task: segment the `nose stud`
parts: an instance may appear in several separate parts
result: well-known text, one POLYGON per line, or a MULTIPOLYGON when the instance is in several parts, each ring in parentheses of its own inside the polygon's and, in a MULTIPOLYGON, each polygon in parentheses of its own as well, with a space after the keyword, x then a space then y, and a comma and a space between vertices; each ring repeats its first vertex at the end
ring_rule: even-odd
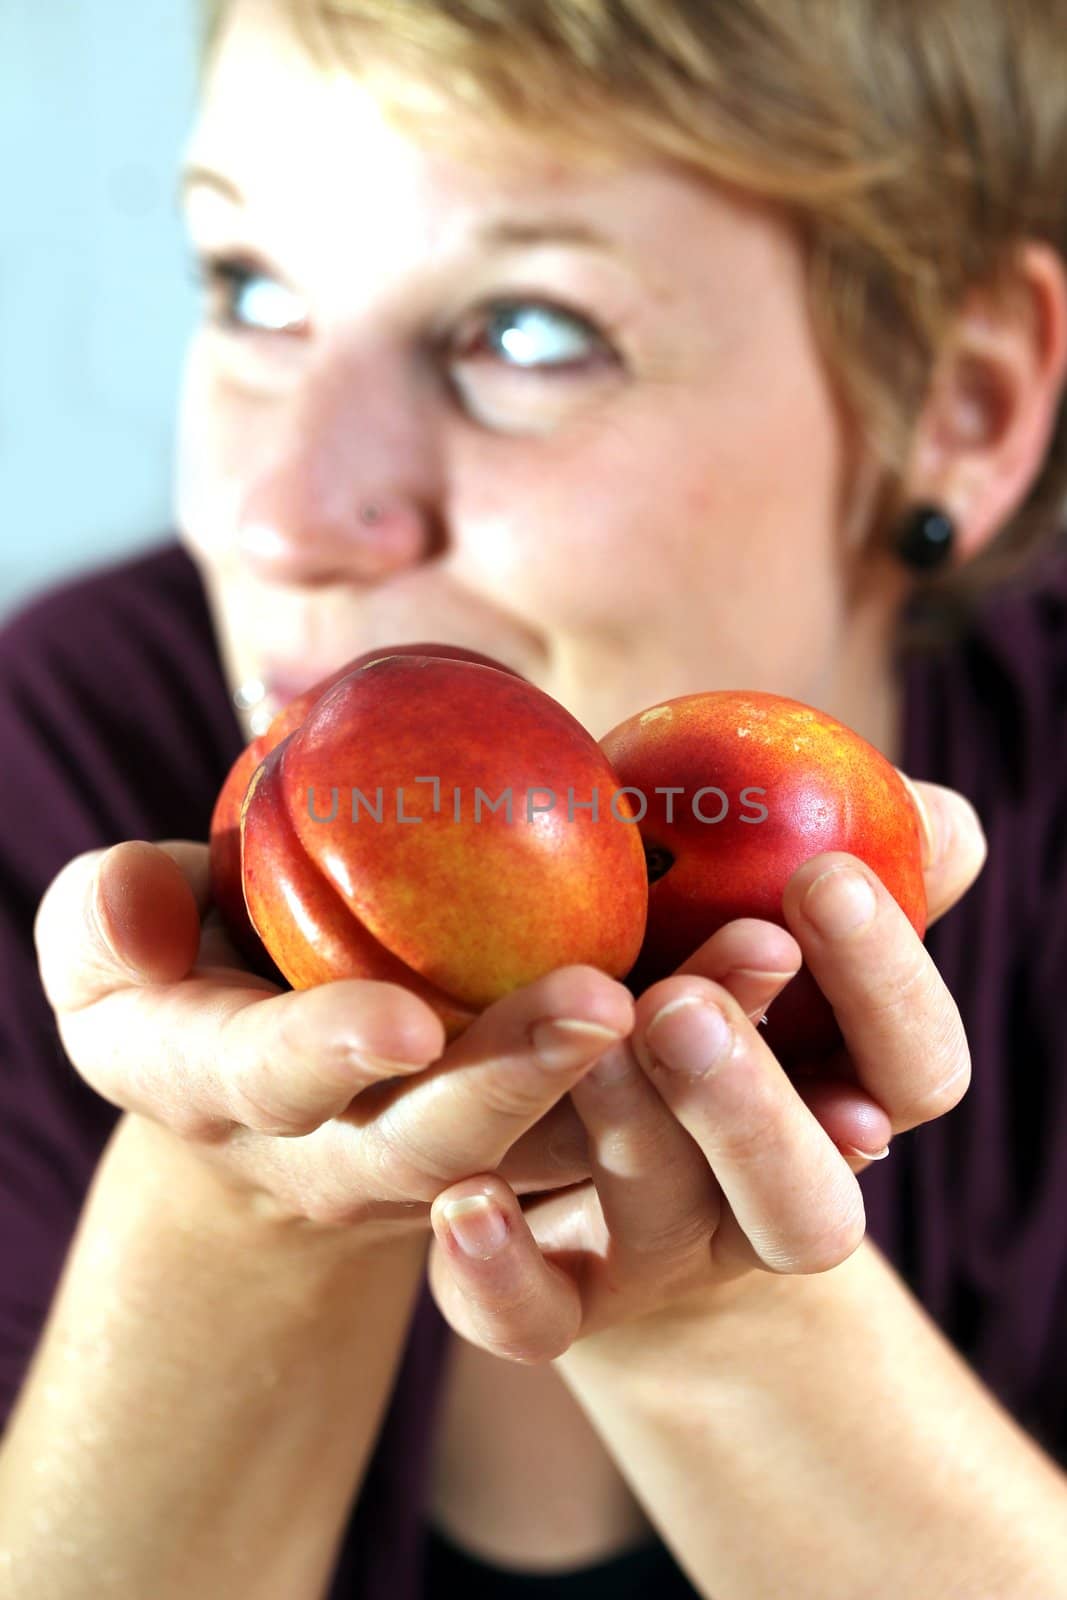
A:
POLYGON ((301 485, 285 482, 258 501, 245 507, 236 534, 235 551, 255 575, 270 583, 312 585, 381 579, 425 557, 428 540, 428 518, 423 506, 400 498, 378 501, 341 500, 335 489, 328 498, 298 493, 301 485))

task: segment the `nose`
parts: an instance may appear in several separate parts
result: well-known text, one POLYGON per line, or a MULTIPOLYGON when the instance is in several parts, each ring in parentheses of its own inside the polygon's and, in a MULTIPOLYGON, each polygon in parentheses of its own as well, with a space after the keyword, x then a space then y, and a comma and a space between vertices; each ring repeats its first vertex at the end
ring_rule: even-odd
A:
POLYGON ((396 394, 390 403, 383 384, 335 372, 310 380, 289 423, 285 445, 248 487, 238 514, 237 543, 243 562, 259 576, 275 582, 313 586, 353 580, 379 580, 431 558, 441 547, 429 469, 432 446, 413 397, 396 394), (368 389, 375 393, 374 404, 367 404, 368 389))
POLYGON ((423 561, 431 552, 428 511, 396 492, 345 510, 343 514, 309 516, 302 506, 296 515, 280 509, 290 488, 282 488, 277 474, 269 491, 257 489, 249 499, 249 514, 243 521, 237 538, 241 555, 258 576, 274 582, 315 586, 348 579, 377 580, 423 561))

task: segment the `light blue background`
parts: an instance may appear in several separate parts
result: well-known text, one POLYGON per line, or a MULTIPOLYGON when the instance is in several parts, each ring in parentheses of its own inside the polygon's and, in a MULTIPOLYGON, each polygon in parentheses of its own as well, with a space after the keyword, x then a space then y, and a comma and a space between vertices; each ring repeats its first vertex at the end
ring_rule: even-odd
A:
POLYGON ((62 7, 49 0, 0 0, 0 454, 0 616, 43 585, 164 536, 173 526, 172 481, 177 398, 182 354, 198 300, 174 195, 177 173, 195 110, 196 1, 78 0, 62 7))

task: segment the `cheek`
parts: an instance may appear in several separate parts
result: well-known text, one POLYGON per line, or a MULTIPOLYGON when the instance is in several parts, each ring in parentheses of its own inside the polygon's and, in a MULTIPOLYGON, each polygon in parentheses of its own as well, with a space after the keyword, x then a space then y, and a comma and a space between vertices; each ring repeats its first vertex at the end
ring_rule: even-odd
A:
POLYGON ((775 604, 798 600, 820 613, 831 603, 836 557, 834 534, 842 459, 841 427, 809 331, 781 292, 769 302, 785 309, 693 352, 689 370, 654 383, 638 383, 562 441, 504 456, 497 445, 490 463, 471 454, 464 464, 464 534, 458 557, 464 581, 481 587, 496 600, 563 627, 675 624, 694 627, 701 618, 751 631, 775 604))
POLYGON ((673 459, 689 464, 685 477, 675 477, 672 517, 661 524, 671 566, 686 577, 692 593, 702 590, 709 604, 720 607, 724 591, 735 608, 763 614, 771 600, 784 605, 803 596, 810 602, 833 585, 838 558, 835 535, 843 459, 841 427, 817 368, 809 360, 769 361, 739 372, 694 406, 706 425, 688 433, 673 459))
POLYGON ((494 601, 538 621, 565 628, 589 625, 601 614, 615 609, 632 581, 634 558, 629 530, 616 503, 602 511, 569 494, 558 484, 552 494, 518 502, 516 508, 491 516, 465 514, 457 519, 457 545, 453 569, 458 580, 479 590, 494 601))
POLYGON ((254 470, 253 465, 265 446, 267 420, 261 405, 226 391, 213 371, 204 338, 195 335, 186 358, 180 397, 176 461, 175 504, 177 522, 185 543, 206 561, 219 566, 230 559, 235 527, 254 470))
POLYGON ((662 447, 643 412, 653 409, 647 403, 616 409, 563 441, 517 447, 507 459, 497 441, 489 460, 478 451, 468 451, 453 479, 456 489, 455 545, 448 563, 456 580, 483 593, 495 603, 526 616, 532 623, 574 630, 613 627, 648 610, 653 582, 668 590, 680 577, 673 555, 659 541, 658 530, 677 520, 678 485, 665 479, 659 463, 665 451, 677 458, 678 432, 668 424, 662 447))

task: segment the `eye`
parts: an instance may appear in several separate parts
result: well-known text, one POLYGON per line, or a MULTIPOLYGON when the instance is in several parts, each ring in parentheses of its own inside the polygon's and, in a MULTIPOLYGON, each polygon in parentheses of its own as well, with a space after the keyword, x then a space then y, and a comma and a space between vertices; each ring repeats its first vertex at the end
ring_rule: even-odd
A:
POLYGON ((297 328, 304 320, 298 298, 251 258, 231 256, 196 256, 193 263, 193 278, 206 291, 212 322, 233 333, 259 332, 287 332, 297 328))
POLYGON ((453 348, 452 357, 456 362, 471 363, 485 359, 509 370, 551 377, 585 374, 592 368, 616 363, 617 358, 609 341, 587 318, 547 300, 512 299, 494 302, 474 314, 474 321, 453 348))
MULTIPOLYGON (((444 354, 453 365, 488 378, 580 379, 609 368, 619 369, 620 359, 609 337, 582 314, 548 299, 514 297, 493 301, 473 312, 444 354)), ((240 336, 301 332, 307 320, 299 298, 252 256, 195 254, 192 262, 194 279, 205 293, 212 323, 226 332, 240 336)))

